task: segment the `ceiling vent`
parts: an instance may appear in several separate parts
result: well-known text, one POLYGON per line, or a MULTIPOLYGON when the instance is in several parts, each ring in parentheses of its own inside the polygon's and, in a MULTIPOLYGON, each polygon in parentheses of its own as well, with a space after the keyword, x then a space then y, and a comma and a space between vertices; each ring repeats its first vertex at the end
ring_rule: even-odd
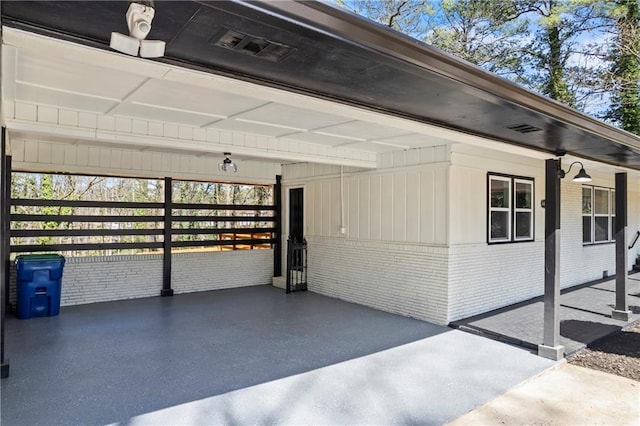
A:
POLYGON ((508 129, 516 131, 520 133, 527 133, 536 132, 542 130, 542 129, 531 125, 525 124, 517 124, 519 125, 514 125, 506 127, 508 128, 508 129))
POLYGON ((210 43, 216 46, 235 51, 259 58, 278 63, 286 59, 295 49, 289 46, 246 34, 233 30, 225 28, 218 32, 211 38, 210 43))

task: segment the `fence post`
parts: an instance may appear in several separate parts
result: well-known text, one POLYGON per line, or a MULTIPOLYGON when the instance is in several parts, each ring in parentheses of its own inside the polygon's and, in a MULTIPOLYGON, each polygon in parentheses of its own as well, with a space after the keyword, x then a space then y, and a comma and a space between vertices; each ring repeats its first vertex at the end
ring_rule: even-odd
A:
POLYGON ((172 256, 171 252, 172 246, 172 177, 164 177, 164 222, 163 261, 163 287, 161 291, 161 296, 172 296, 174 293, 171 287, 171 278, 172 256))
POLYGON ((282 274, 282 239, 281 235, 282 223, 282 213, 281 190, 281 175, 276 175, 276 182, 273 191, 273 203, 275 207, 274 216, 275 214, 275 238, 276 242, 274 244, 274 268, 273 277, 280 277, 282 274))

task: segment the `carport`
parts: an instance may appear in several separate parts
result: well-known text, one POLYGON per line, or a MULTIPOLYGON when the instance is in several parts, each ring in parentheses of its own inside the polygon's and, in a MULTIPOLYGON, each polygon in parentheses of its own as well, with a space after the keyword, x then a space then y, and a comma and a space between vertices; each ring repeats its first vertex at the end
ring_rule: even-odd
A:
POLYGON ((10 317, 7 326, 7 342, 12 355, 11 377, 2 381, 2 425, 99 424, 202 424, 399 423, 444 424, 553 364, 526 351, 463 332, 390 314, 305 291, 285 297, 282 291, 267 285, 246 288, 65 307, 59 317, 22 321, 10 317))
MULTIPOLYGON (((221 180, 235 182, 275 183, 280 166, 301 163, 317 172, 342 176, 343 172, 375 169, 387 160, 393 168, 412 155, 445 166, 452 161, 441 148, 457 144, 541 160, 564 155, 599 163, 604 173, 620 173, 620 188, 626 188, 626 170, 640 170, 639 138, 593 120, 428 47, 320 3, 175 2, 159 3, 151 37, 168 41, 165 58, 145 61, 108 50, 110 31, 126 32, 124 17, 128 2, 8 2, 2 5, 3 124, 12 156, 3 166, 4 175, 12 164, 35 171, 94 172, 221 180), (232 152, 240 171, 234 176, 216 170, 224 152, 232 152), (279 49, 286 51, 275 59, 266 53, 279 49), (272 46, 260 56, 254 46, 272 46), (230 38, 239 42, 230 47, 224 43, 230 38)), ((559 160, 548 160, 546 198, 547 220, 546 301, 544 346, 552 349, 552 357, 560 354, 556 317, 559 291, 556 236, 559 225, 559 160)), ((327 222, 333 233, 342 235, 344 216, 339 223, 327 222)), ((615 309, 624 314, 629 306, 623 296, 615 309)), ((620 274, 619 295, 626 295, 625 274, 620 274)), ((283 225, 285 236, 289 228, 286 216, 283 225)), ((616 222, 624 233, 624 219, 616 222)), ((447 245, 436 240, 438 250, 447 245)), ((449 306, 437 307, 447 313, 449 306)))

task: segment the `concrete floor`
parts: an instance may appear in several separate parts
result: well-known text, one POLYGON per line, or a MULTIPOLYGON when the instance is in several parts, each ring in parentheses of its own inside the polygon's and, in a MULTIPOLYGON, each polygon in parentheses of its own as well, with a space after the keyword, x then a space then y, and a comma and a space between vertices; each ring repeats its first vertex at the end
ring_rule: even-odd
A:
POLYGON ((484 405, 453 421, 447 426, 510 425, 638 425, 640 421, 640 383, 630 379, 565 363, 547 371, 536 377, 512 389, 484 405))
MULTIPOLYGON (((590 343, 620 330, 624 327, 640 319, 640 272, 629 276, 628 287, 628 300, 631 317, 628 322, 611 319, 611 313, 615 305, 615 280, 611 279, 563 291, 560 298, 560 344, 564 346, 566 354, 572 354, 584 348, 590 343)), ((469 318, 453 322, 452 326, 535 350, 543 338, 544 306, 542 298, 538 298, 469 318)))
POLYGON ((19 320, 9 317, 6 326, 6 347, 11 363, 11 376, 1 382, 1 425, 132 424, 181 424, 400 423, 441 424, 450 421, 554 364, 525 350, 455 330, 386 313, 307 292, 285 295, 283 291, 267 285, 247 288, 68 307, 56 317, 19 320))

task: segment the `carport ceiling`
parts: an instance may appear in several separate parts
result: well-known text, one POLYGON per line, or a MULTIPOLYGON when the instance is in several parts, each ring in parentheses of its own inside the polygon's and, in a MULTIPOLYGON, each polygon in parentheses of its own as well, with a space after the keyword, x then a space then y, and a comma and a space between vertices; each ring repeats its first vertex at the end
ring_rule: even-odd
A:
MULTIPOLYGON (((425 45, 322 3, 310 2, 261 2, 181 1, 177 2, 158 2, 150 38, 167 41, 166 56, 157 61, 258 83, 412 120, 550 153, 565 151, 575 156, 640 170, 640 138, 606 125, 523 89, 425 45), (258 45, 267 43, 277 47, 277 55, 250 49, 221 47, 219 41, 224 34, 240 35, 258 45)), ((323 145, 347 147, 365 152, 404 149, 432 144, 414 129, 345 116, 341 113, 278 102, 254 96, 193 87, 188 80, 164 76, 138 76, 88 63, 78 65, 63 57, 57 61, 26 53, 17 60, 16 99, 78 106, 103 113, 182 123, 203 128, 234 130, 323 145), (79 73, 87 78, 86 85, 78 89, 79 82, 68 77, 79 73)), ((129 2, 110 1, 70 2, 12 2, 2 3, 3 24, 107 50, 111 31, 127 32, 124 16, 129 2)))
POLYGON ((128 117, 207 129, 224 130, 337 147, 353 147, 367 151, 380 152, 418 147, 426 144, 424 136, 404 129, 355 119, 349 117, 274 101, 268 95, 262 96, 241 85, 216 89, 217 82, 202 85, 193 80, 193 76, 165 67, 144 69, 138 66, 140 62, 124 57, 125 61, 117 68, 106 58, 99 62, 93 61, 88 57, 64 54, 66 45, 49 45, 33 50, 34 40, 19 40, 19 35, 6 37, 16 47, 15 57, 5 59, 15 61, 15 78, 5 82, 16 101, 123 117, 128 117), (51 55, 52 48, 58 55, 51 55))

